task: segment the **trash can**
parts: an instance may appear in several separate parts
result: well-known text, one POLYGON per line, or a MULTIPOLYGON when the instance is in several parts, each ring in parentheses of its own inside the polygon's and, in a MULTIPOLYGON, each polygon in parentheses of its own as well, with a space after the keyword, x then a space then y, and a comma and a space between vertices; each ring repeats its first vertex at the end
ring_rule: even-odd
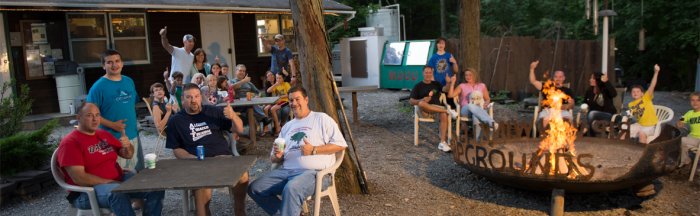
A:
POLYGON ((83 71, 81 67, 79 67, 77 63, 70 61, 57 61, 55 64, 55 72, 54 76, 56 83, 60 113, 75 113, 75 108, 80 105, 77 105, 74 100, 85 94, 84 75, 83 73, 77 73, 83 71))

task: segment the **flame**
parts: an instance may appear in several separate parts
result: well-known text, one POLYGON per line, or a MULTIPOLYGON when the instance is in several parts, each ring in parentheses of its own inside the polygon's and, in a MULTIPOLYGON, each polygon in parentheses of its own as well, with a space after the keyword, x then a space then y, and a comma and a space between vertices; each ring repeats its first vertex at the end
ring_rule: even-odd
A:
MULTIPOLYGON (((568 122, 563 119, 561 113, 562 101, 570 99, 570 97, 563 92, 557 89, 552 81, 550 80, 543 85, 543 92, 548 98, 542 102, 544 105, 549 107, 549 127, 545 132, 546 135, 540 143, 538 152, 541 154, 546 151, 550 153, 549 161, 551 169, 549 173, 550 175, 554 175, 556 166, 561 166, 562 163, 556 163, 556 157, 554 156, 556 152, 569 153, 575 158, 576 154, 574 142, 576 138, 577 129, 568 122)), ((569 178, 575 178, 577 174, 569 169, 569 178)), ((575 166, 579 166, 576 163, 575 166)))

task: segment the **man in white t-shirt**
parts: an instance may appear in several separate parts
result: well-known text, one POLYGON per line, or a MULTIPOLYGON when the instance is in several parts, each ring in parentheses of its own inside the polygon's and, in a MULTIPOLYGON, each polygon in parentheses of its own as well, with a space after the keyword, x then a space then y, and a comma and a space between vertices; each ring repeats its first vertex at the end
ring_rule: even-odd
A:
POLYGON ((169 42, 167 38, 167 26, 160 30, 161 42, 162 45, 169 54, 171 54, 171 64, 170 77, 172 81, 172 74, 177 71, 183 73, 184 83, 189 83, 191 79, 192 74, 190 74, 190 71, 193 66, 194 58, 192 51, 194 47, 196 39, 193 35, 187 34, 183 36, 183 47, 178 47, 172 46, 169 42))
MULTIPOLYGON (((291 110, 296 118, 284 125, 278 137, 286 140, 283 150, 278 149, 274 144, 270 155, 272 163, 282 163, 282 168, 276 169, 252 182, 248 188, 248 194, 255 202, 269 214, 273 216, 278 210, 283 216, 300 214, 303 201, 314 193, 316 173, 322 169, 332 166, 335 161, 335 153, 345 149, 347 144, 336 122, 327 114, 320 112, 313 112, 309 110, 306 90, 301 86, 290 88, 288 93, 291 110)), ((324 180, 324 185, 330 184, 330 177, 324 180)))

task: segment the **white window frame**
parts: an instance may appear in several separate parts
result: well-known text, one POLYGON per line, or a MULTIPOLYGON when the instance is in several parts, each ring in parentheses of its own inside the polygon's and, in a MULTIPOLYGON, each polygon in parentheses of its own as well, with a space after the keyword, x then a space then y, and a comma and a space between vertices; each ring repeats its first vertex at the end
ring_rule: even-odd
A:
MULTIPOLYGON (((114 30, 112 24, 112 14, 119 15, 144 15, 144 21, 145 35, 141 37, 120 37, 116 39, 117 40, 140 39, 146 39, 146 60, 125 61, 123 65, 132 65, 149 64, 151 63, 150 42, 148 36, 148 27, 147 14, 144 12, 129 12, 105 13, 87 12, 83 13, 77 12, 79 13, 66 13, 66 24, 68 29, 67 34, 69 42, 70 58, 71 61, 75 61, 74 58, 73 42, 90 41, 105 41, 106 46, 105 49, 115 49, 115 38, 113 34, 114 30), (104 24, 106 35, 104 38, 79 38, 75 39, 70 36, 70 15, 104 15, 104 24)), ((96 62, 84 63, 80 63, 80 66, 88 68, 101 67, 101 60, 96 62)))
POLYGON ((141 39, 145 39, 146 55, 146 60, 123 61, 124 65, 150 64, 151 60, 150 49, 148 35, 148 25, 146 13, 130 12, 118 12, 116 13, 108 13, 109 17, 109 21, 108 21, 110 32, 109 30, 110 46, 115 50, 116 46, 115 40, 122 40, 141 39), (116 38, 113 33, 114 31, 112 23, 112 15, 143 15, 144 19, 144 36, 138 37, 122 37, 116 38))
MULTIPOLYGON (((105 32, 105 38, 79 38, 75 39, 71 37, 70 28, 70 15, 103 15, 104 19, 104 23, 105 31, 107 31, 108 19, 105 13, 66 13, 66 24, 68 29, 67 34, 69 40, 70 60, 74 62, 74 57, 73 42, 94 41, 104 41, 106 46, 105 49, 109 49, 110 46, 109 41, 110 32, 105 32)), ((95 63, 79 63, 83 67, 101 67, 101 62, 99 61, 95 63)))

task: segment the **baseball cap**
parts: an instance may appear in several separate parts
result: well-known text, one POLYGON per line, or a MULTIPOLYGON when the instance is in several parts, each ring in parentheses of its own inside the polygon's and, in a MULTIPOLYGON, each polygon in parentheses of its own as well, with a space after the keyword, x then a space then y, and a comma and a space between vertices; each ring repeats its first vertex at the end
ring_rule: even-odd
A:
POLYGON ((183 36, 183 41, 195 41, 196 39, 193 35, 189 34, 187 34, 183 36))
POLYGON ((274 36, 274 40, 284 40, 284 36, 280 34, 278 34, 274 36))

